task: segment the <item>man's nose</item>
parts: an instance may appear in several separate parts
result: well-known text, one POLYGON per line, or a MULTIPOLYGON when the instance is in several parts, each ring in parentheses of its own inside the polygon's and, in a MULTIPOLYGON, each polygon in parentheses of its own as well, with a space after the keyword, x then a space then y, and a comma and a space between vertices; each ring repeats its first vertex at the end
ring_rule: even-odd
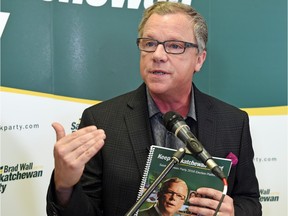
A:
POLYGON ((170 198, 170 200, 175 200, 176 196, 176 194, 175 193, 171 193, 170 198))
POLYGON ((158 44, 158 45, 156 49, 153 54, 153 59, 157 61, 165 61, 167 58, 167 54, 166 52, 163 44, 158 44))

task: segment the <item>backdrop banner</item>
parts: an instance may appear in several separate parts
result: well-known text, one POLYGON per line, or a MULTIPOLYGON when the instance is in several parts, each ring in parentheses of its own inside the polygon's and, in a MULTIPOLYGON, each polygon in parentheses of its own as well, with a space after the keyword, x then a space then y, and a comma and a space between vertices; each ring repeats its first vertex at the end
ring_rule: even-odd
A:
MULTIPOLYGON (((65 128, 67 134, 77 130, 83 110, 92 105, 129 91, 140 85, 142 81, 139 72, 139 52, 136 46, 137 27, 144 9, 153 4, 152 0, 1 0, 0 25, 1 47, 0 127, 1 139, 1 158, 0 169, 1 215, 42 216, 46 215, 46 194, 54 164, 53 149, 56 138, 51 123, 59 121, 65 128)), ((196 75, 194 80, 198 88, 209 94, 236 106, 248 112, 255 154, 254 162, 260 186, 261 201, 264 216, 288 215, 287 206, 288 135, 287 74, 287 0, 280 0, 276 2, 265 0, 243 1, 215 0, 184 0, 179 2, 191 5, 197 9, 207 20, 209 30, 208 55, 201 72, 196 75)))

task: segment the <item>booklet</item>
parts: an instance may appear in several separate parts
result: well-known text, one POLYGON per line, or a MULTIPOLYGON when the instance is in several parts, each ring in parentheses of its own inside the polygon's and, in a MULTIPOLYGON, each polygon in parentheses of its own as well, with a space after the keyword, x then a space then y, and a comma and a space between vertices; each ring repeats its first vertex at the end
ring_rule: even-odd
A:
MULTIPOLYGON (((161 186, 161 183, 168 179, 173 177, 177 177, 185 181, 188 187, 188 197, 182 206, 175 215, 179 216, 190 215, 192 214, 188 210, 188 202, 189 196, 197 195, 196 190, 200 187, 207 187, 216 189, 222 191, 223 189, 223 182, 211 172, 209 168, 200 161, 194 158, 194 156, 186 153, 182 160, 174 166, 150 195, 142 205, 137 213, 149 208, 157 203, 157 195, 161 186)), ((138 200, 144 192, 154 181, 171 161, 172 157, 176 150, 164 147, 151 145, 149 154, 138 194, 138 200)), ((213 157, 213 159, 223 171, 227 179, 229 174, 230 170, 232 164, 230 159, 213 157)))

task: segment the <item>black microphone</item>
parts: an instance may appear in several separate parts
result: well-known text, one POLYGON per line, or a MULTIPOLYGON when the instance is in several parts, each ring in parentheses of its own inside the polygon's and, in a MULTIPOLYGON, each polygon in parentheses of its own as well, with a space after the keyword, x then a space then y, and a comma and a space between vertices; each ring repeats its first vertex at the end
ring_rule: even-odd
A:
POLYGON ((163 115, 164 124, 167 130, 175 134, 180 140, 186 144, 186 147, 195 157, 196 158, 201 161, 211 170, 213 174, 221 179, 226 178, 223 172, 219 167, 214 161, 211 156, 205 149, 202 144, 201 144, 190 130, 189 126, 186 123, 181 115, 175 112, 171 111, 168 112, 163 115))

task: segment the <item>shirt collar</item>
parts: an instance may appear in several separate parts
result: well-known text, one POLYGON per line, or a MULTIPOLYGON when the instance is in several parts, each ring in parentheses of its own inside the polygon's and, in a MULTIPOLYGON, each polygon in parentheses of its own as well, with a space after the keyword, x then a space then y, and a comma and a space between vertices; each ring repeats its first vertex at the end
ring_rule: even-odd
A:
MULTIPOLYGON (((149 117, 150 119, 155 115, 159 113, 160 113, 160 111, 150 94, 147 87, 146 86, 147 98, 148 105, 149 117)), ((188 114, 187 113, 187 117, 190 117, 196 121, 197 120, 196 116, 195 105, 195 98, 193 88, 192 86, 191 102, 188 114)), ((186 120, 186 117, 185 118, 186 120)))

